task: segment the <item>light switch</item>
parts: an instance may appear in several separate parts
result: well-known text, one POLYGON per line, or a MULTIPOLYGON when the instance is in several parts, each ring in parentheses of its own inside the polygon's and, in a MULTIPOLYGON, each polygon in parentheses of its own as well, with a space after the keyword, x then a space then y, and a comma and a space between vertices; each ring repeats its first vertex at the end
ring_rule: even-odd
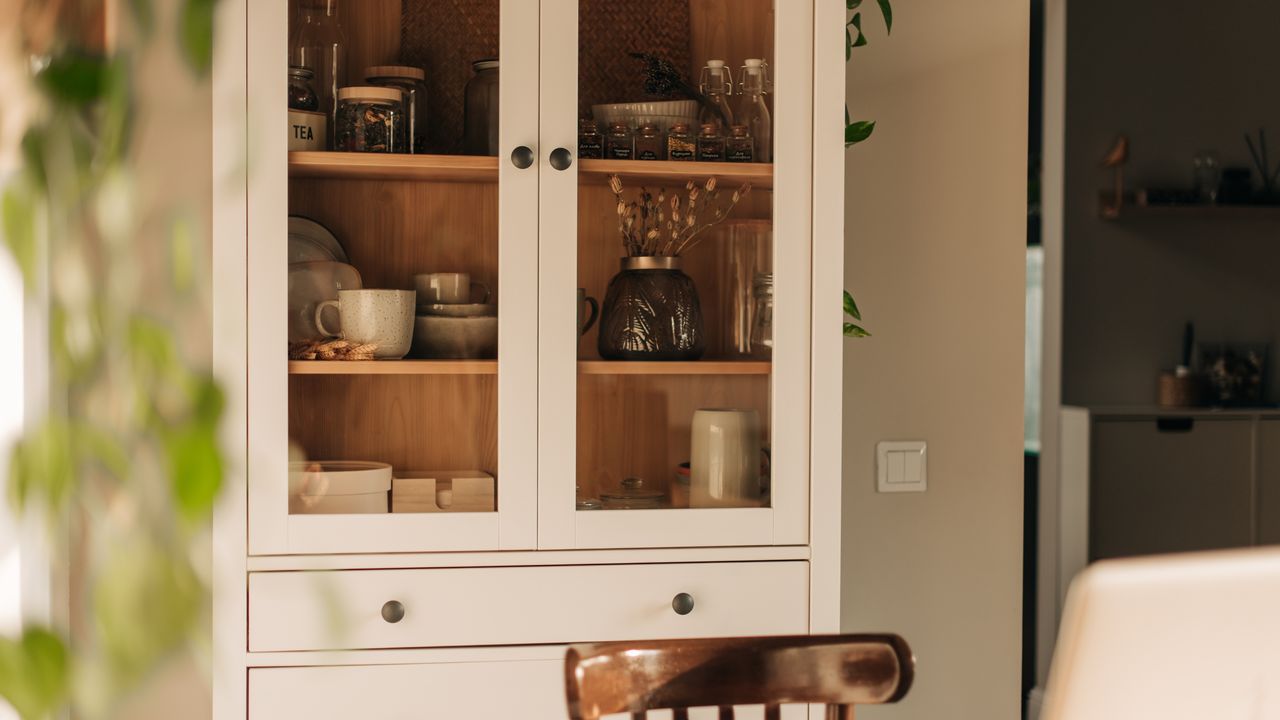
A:
POLYGON ((877 446, 878 492, 925 492, 927 487, 926 443, 921 441, 897 442, 881 441, 877 446))

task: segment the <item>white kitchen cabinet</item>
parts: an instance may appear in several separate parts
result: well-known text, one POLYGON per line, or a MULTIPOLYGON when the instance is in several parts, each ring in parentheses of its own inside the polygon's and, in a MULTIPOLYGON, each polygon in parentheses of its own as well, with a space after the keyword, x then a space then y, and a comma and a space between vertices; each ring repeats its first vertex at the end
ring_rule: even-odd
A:
POLYGON ((214 84, 244 116, 218 120, 217 148, 243 153, 247 172, 219 180, 215 229, 217 367, 231 399, 233 483, 217 519, 215 696, 217 717, 507 717, 517 705, 542 718, 563 713, 563 681, 555 661, 381 662, 379 654, 636 638, 831 632, 839 630, 840 406, 840 374, 839 294, 843 268, 842 53, 845 8, 837 1, 735 0, 690 0, 661 31, 693 84, 706 60, 724 59, 736 75, 747 58, 763 58, 771 72, 772 163, 683 162, 578 158, 578 117, 604 98, 592 71, 629 62, 626 24, 614 29, 622 42, 599 43, 601 11, 641 17, 657 9, 637 0, 604 4, 582 0, 343 0, 337 8, 348 40, 349 86, 371 65, 409 64, 427 67, 432 146, 422 155, 287 151, 285 68, 296 0, 230 0, 221 7, 214 84), (418 272, 467 272, 491 290, 498 314, 498 357, 354 362, 289 359, 288 216, 308 216, 333 232, 367 288, 410 289, 418 272), (704 355, 669 361, 608 360, 598 352, 598 326, 579 338, 577 289, 602 301, 624 253, 609 178, 616 173, 626 188, 681 190, 714 177, 725 197, 749 183, 752 187, 722 225, 679 261, 702 297, 704 355), (308 515, 289 499, 289 462, 299 459, 384 461, 398 470, 480 470, 494 476, 496 503, 491 511, 308 515), (726 407, 757 411, 767 492, 726 507, 691 507, 675 476, 691 453, 694 411, 726 407), (748 230, 756 242, 755 271, 772 273, 772 353, 742 353, 731 329, 729 243, 748 230), (461 154, 462 92, 473 59, 500 57, 497 155, 461 154), (640 477, 657 507, 617 509, 610 497, 631 477, 640 477), (694 612, 678 614, 671 600, 683 592, 694 598, 694 612), (394 601, 404 616, 390 622, 382 609, 394 601), (496 683, 512 689, 510 698, 483 691, 496 683))

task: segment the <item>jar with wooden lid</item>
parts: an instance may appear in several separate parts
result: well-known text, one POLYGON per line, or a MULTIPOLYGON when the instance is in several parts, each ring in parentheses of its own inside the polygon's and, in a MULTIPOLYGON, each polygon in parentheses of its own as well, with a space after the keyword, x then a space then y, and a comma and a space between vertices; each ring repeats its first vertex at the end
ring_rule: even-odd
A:
POLYGON ((599 122, 588 118, 580 120, 579 126, 578 149, 578 158, 583 159, 601 159, 604 155, 604 136, 601 132, 599 122))
POLYGON ((626 122, 616 122, 611 124, 606 140, 605 158, 619 160, 628 160, 634 157, 633 137, 631 129, 626 122))
POLYGON ((696 140, 687 123, 675 123, 671 127, 667 137, 667 159, 675 161, 695 161, 697 153, 696 140))
POLYGON ((729 135, 725 142, 725 161, 747 163, 753 162, 754 156, 754 141, 746 125, 738 124, 731 127, 729 135))
POLYGON ((370 85, 396 88, 401 91, 405 115, 404 129, 406 139, 404 151, 418 154, 426 152, 427 118, 427 92, 425 84, 425 71, 421 68, 409 66, 388 66, 371 66, 365 70, 365 78, 370 85))
POLYGON ((353 152, 395 153, 403 151, 404 134, 402 129, 404 118, 401 91, 395 88, 368 86, 345 87, 338 91, 338 106, 334 132, 335 150, 353 152))
POLYGON ((649 122, 641 126, 634 139, 634 157, 639 160, 663 160, 663 146, 662 137, 657 125, 649 122))
POLYGON ((703 123, 697 142, 698 161, 720 162, 724 160, 726 144, 725 137, 721 134, 719 125, 712 123, 703 123))

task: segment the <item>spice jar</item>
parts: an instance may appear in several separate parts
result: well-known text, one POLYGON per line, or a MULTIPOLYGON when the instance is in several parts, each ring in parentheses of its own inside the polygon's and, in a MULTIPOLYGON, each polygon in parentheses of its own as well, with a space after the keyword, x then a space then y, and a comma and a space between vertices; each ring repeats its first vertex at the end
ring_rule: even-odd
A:
POLYGON ((752 354, 758 357, 765 358, 770 357, 773 346, 773 318, 774 298, 773 273, 760 273, 755 276, 753 287, 754 307, 751 337, 752 354))
POLYGON ((634 150, 635 158, 641 160, 663 160, 663 147, 662 138, 657 126, 652 123, 645 123, 639 130, 634 140, 634 150))
POLYGON ((750 135, 748 126, 739 124, 732 126, 729 136, 726 140, 725 158, 726 162, 741 162, 748 163, 753 162, 754 141, 750 135))
POLYGON ((599 123, 591 119, 581 119, 579 128, 578 158, 583 159, 599 159, 603 157, 604 151, 604 137, 600 131, 599 123))
POLYGON ((724 161, 726 143, 724 136, 720 133, 719 126, 714 123, 706 123, 701 126, 701 132, 697 141, 698 161, 724 161))
POLYGON ((314 72, 304 66, 289 66, 288 100, 289 110, 319 111, 319 98, 313 86, 314 72))
POLYGON ((684 123, 677 123, 672 125, 667 137, 667 159, 675 161, 692 161, 696 159, 696 141, 690 130, 689 124, 684 123))
POLYGON ((633 139, 631 130, 626 122, 616 122, 611 125, 606 141, 606 150, 605 155, 607 159, 624 160, 633 158, 633 139))
POLYGON ((339 89, 338 94, 338 106, 335 131, 335 151, 391 153, 401 152, 403 115, 402 96, 398 89, 372 86, 357 86, 339 89))
POLYGON ((376 86, 400 89, 406 118, 402 124, 405 135, 403 151, 411 153, 425 153, 427 123, 427 102, 424 69, 408 66, 374 66, 365 69, 366 82, 376 86))
POLYGON ((498 152, 499 136, 499 61, 495 59, 485 59, 472 62, 475 74, 466 84, 464 106, 464 128, 463 149, 465 154, 497 156, 498 152))

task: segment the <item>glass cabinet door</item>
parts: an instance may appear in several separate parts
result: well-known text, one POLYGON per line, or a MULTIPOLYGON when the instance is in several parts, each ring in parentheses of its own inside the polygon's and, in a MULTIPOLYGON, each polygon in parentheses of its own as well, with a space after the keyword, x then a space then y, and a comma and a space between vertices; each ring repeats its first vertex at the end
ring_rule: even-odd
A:
POLYGON ((807 542, 811 232, 812 4, 788 2, 780 13, 775 0, 544 0, 542 4, 540 254, 540 547, 638 547, 803 544, 807 542), (566 28, 577 28, 577 42, 551 41, 566 28))
POLYGON ((527 111, 538 103, 537 4, 511 0, 276 0, 251 3, 249 23, 250 117, 249 317, 250 553, 259 554, 386 552, 528 548, 536 546, 536 429, 529 420, 536 410, 536 226, 538 180, 534 160, 538 120, 527 111))

